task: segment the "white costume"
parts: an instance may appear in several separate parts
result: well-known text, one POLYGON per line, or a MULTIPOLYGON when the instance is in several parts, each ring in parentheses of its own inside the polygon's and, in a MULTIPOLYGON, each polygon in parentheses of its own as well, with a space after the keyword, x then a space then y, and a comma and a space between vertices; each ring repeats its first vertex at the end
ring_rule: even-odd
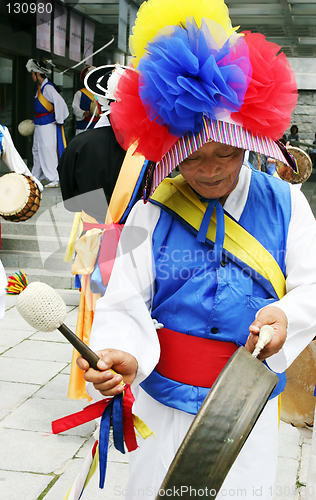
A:
POLYGON ((92 117, 91 114, 85 122, 85 117, 84 112, 90 110, 90 106, 87 105, 92 102, 88 96, 84 96, 85 110, 81 106, 82 104, 83 94, 81 90, 79 90, 75 93, 72 104, 73 113, 76 119, 76 135, 77 135, 87 130, 95 127, 98 121, 89 121, 92 117), (78 125, 79 124, 84 127, 79 129, 78 125))
MULTIPOLYGON (((58 176, 57 167, 59 158, 57 152, 57 130, 56 123, 62 125, 68 116, 69 114, 68 108, 64 100, 54 87, 53 85, 45 85, 49 82, 46 77, 41 85, 41 90, 43 95, 54 107, 55 121, 44 125, 37 125, 35 122, 35 127, 32 152, 33 154, 33 175, 41 180, 46 179, 50 182, 58 182, 58 176)), ((38 92, 36 92, 36 100, 37 98, 38 92)))
MULTIPOLYGON (((138 441, 139 448, 130 454, 130 477, 125 498, 155 498, 170 464, 194 417, 187 413, 163 405, 152 398, 138 385, 151 373, 159 360, 160 350, 155 325, 150 314, 154 293, 155 271, 152 258, 152 236, 162 211, 158 206, 140 201, 131 212, 122 234, 130 227, 140 227, 146 230, 147 239, 127 252, 118 254, 106 294, 98 301, 89 344, 94 351, 106 348, 119 349, 130 353, 138 360, 138 374, 132 386, 136 399, 133 410, 153 431, 156 437, 138 441)), ((282 308, 288 319, 288 336, 282 350, 267 360, 269 367, 278 372, 284 371, 315 336, 316 318, 315 312, 316 290, 316 225, 314 217, 304 196, 300 191, 291 186, 291 216, 289 224, 285 258, 286 272, 286 295, 272 305, 282 308)), ((272 500, 277 458, 278 423, 277 397, 269 401, 225 480, 217 498, 244 498, 248 500, 258 496, 264 500, 272 500)), ((248 196, 252 170, 244 163, 239 176, 238 184, 228 197, 224 205, 225 211, 238 221, 242 215, 248 196)), ((88 391, 93 398, 100 399, 100 393, 88 383, 88 391)))
POLYGON ((11 172, 22 174, 33 178, 38 185, 41 191, 43 190, 43 186, 32 174, 28 168, 15 147, 8 129, 4 126, 0 124, 0 136, 2 136, 0 139, 0 151, 2 148, 2 154, 1 158, 5 163, 11 172))

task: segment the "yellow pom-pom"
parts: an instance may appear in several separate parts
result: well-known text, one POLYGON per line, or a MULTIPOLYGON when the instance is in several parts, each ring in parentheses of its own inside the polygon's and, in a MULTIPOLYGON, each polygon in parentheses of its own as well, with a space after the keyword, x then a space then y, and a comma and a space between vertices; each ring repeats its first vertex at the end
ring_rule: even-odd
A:
POLYGON ((145 52, 147 43, 151 41, 161 29, 169 25, 171 26, 182 25, 186 27, 186 18, 192 16, 200 29, 202 18, 208 18, 222 26, 225 30, 228 36, 230 36, 239 28, 232 28, 227 7, 223 0, 200 0, 196 1, 190 0, 149 0, 141 5, 138 11, 137 17, 129 43, 131 53, 134 57, 132 63, 136 69, 140 59, 145 52))
POLYGON ((7 294, 15 295, 19 295, 28 285, 28 281, 26 273, 22 270, 17 272, 12 276, 9 276, 6 291, 7 294))

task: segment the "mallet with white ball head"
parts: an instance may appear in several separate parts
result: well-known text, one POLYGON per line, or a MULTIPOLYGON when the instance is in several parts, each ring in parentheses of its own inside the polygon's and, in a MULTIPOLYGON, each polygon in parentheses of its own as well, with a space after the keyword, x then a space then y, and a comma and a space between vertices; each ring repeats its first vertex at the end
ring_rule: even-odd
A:
POLYGON ((66 313, 66 304, 54 289, 45 283, 35 282, 28 284, 26 275, 22 270, 13 276, 9 276, 7 291, 8 294, 17 295, 16 302, 16 307, 21 315, 29 325, 42 332, 52 332, 57 328, 80 354, 83 358, 87 360, 92 368, 98 370, 97 363, 100 358, 79 338, 64 324, 66 313))

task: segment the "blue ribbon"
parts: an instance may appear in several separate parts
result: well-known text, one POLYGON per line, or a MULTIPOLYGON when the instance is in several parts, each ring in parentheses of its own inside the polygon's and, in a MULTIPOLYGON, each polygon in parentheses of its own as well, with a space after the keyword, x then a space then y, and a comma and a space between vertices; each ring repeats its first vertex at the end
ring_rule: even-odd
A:
POLYGON ((99 467, 100 471, 99 488, 103 488, 104 487, 106 472, 107 464, 108 448, 111 419, 114 397, 106 407, 103 412, 101 419, 100 429, 99 444, 99 467))
POLYGON ((123 394, 119 394, 111 400, 104 410, 101 418, 99 444, 99 463, 100 475, 99 486, 101 489, 104 487, 106 474, 108 453, 108 448, 110 428, 112 419, 113 434, 114 440, 114 445, 121 453, 125 454, 123 424, 123 394))
POLYGON ((120 394, 114 397, 112 417, 114 444, 115 448, 121 452, 121 453, 125 454, 124 442, 123 421, 123 394, 120 394))
POLYGON ((218 199, 208 199, 201 196, 200 201, 204 202, 208 202, 208 205, 204 215, 198 232, 197 239, 198 242, 205 243, 208 229, 214 208, 216 209, 216 235, 215 239, 213 253, 214 251, 214 260, 215 268, 219 267, 221 261, 225 235, 225 224, 223 207, 222 206, 218 199))

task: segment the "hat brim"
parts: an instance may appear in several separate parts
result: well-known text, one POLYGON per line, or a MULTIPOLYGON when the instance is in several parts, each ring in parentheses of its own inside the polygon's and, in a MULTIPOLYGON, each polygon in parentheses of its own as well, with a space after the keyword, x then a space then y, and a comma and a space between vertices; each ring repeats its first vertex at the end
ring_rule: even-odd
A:
POLYGON ((97 68, 88 72, 84 79, 84 84, 88 91, 92 92, 91 93, 100 97, 106 97, 107 85, 108 80, 110 76, 117 66, 114 65, 105 65, 97 68))
POLYGON ((214 120, 203 117, 203 125, 200 132, 196 134, 186 135, 182 136, 157 164, 154 172, 151 193, 152 193, 164 178, 185 159, 204 145, 211 140, 217 142, 235 147, 260 153, 284 163, 289 166, 290 165, 287 159, 276 142, 269 138, 261 136, 256 136, 238 124, 224 121, 214 120))

